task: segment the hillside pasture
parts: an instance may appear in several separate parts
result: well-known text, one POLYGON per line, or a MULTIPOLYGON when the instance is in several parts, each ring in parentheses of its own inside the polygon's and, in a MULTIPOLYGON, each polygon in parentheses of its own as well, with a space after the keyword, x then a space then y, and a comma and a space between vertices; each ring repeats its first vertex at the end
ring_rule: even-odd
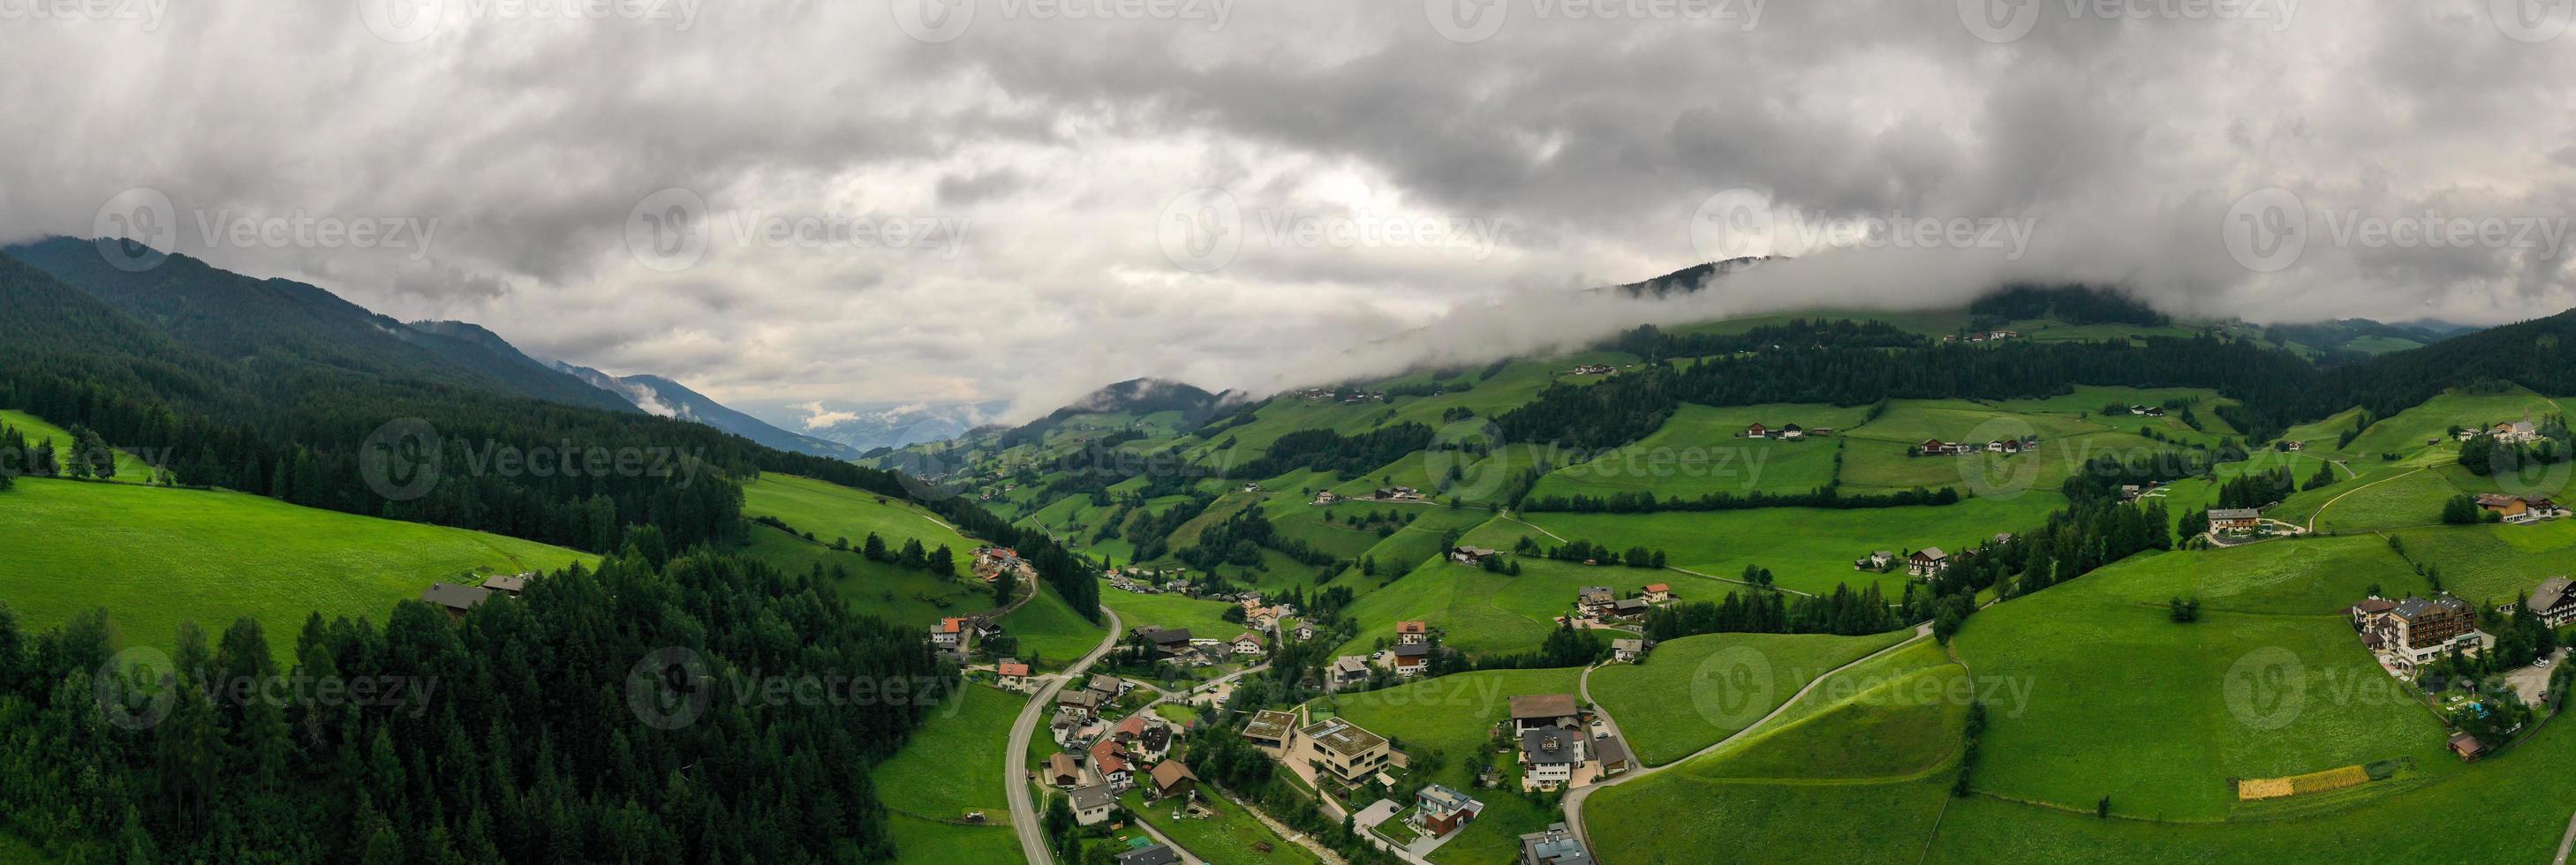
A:
POLYGON ((990 589, 975 580, 942 577, 892 564, 872 561, 855 551, 838 551, 766 525, 753 525, 749 540, 741 551, 790 573, 806 573, 819 565, 828 576, 837 568, 848 576, 832 583, 835 589, 854 609, 908 627, 926 627, 943 617, 971 614, 996 608, 990 589))
MULTIPOLYGON (((1934 546, 1955 552, 1990 539, 1995 533, 2028 531, 2043 524, 2048 514, 2065 506, 2066 498, 2054 493, 2032 492, 2013 498, 1972 498, 1954 505, 1864 509, 1771 508, 1752 510, 1634 514, 1537 513, 1516 515, 1528 525, 1496 520, 1468 534, 1467 543, 1509 550, 1524 534, 1544 545, 1559 545, 1547 532, 1568 539, 1587 539, 1623 551, 1633 546, 1666 550, 1668 565, 1726 580, 1738 578, 1749 564, 1769 568, 1781 587, 1822 595, 1838 585, 1878 584, 1894 600, 1907 578, 1901 570, 1886 574, 1854 570, 1853 562, 1881 550, 1897 553, 1934 546)), ((1686 599, 1708 600, 1709 589, 1725 590, 1726 585, 1679 574, 1673 579, 1646 579, 1633 582, 1671 582, 1686 599)))
MULTIPOLYGON (((0 410, 0 426, 15 429, 25 436, 31 449, 43 442, 51 442, 57 454, 68 454, 74 446, 74 438, 70 432, 33 415, 14 410, 0 410)), ((153 467, 144 460, 131 453, 119 450, 115 455, 116 475, 113 482, 143 484, 152 482, 153 467)), ((10 468, 23 472, 30 456, 0 454, 0 468, 10 468)), ((107 444, 113 448, 121 444, 112 441, 107 444)))
POLYGON ((1420 620, 1445 631, 1443 645, 1472 654, 1514 653, 1535 650, 1557 626, 1554 619, 1571 613, 1579 589, 1588 585, 1606 585, 1632 590, 1643 583, 1667 581, 1666 572, 1620 567, 1595 567, 1523 557, 1518 560, 1525 570, 1519 577, 1493 573, 1445 559, 1429 562, 1348 606, 1344 614, 1362 625, 1359 633, 1341 652, 1366 654, 1381 640, 1392 641, 1397 621, 1420 620))
POLYGON ((744 485, 744 514, 778 518, 798 532, 812 534, 816 540, 828 544, 845 537, 854 548, 873 532, 891 548, 900 548, 905 539, 918 539, 927 550, 948 545, 962 566, 978 542, 964 536, 920 506, 895 498, 813 479, 781 474, 767 474, 744 485))
POLYGON ((1864 637, 1821 635, 1713 634, 1675 639, 1659 644, 1641 665, 1610 664, 1593 671, 1589 683, 1591 697, 1618 720, 1634 754, 1647 765, 1668 764, 1752 725, 1817 677, 1911 636, 1907 631, 1864 637))
POLYGON ((306 508, 241 493, 22 478, 0 496, 0 562, 0 594, 29 630, 50 629, 87 610, 104 608, 127 646, 170 647, 180 622, 193 620, 213 636, 243 616, 260 621, 273 650, 287 659, 308 614, 380 621, 398 601, 415 599, 434 582, 479 583, 484 577, 598 564, 595 555, 499 535, 306 508))
POLYGON ((1743 437, 1748 426, 1757 422, 1776 430, 1792 423, 1807 428, 1849 429, 1866 417, 1868 408, 1797 404, 1716 408, 1684 404, 1662 427, 1635 443, 1588 460, 1556 469, 1541 480, 1531 495, 1605 497, 1619 493, 1648 492, 1659 498, 1695 498, 1705 494, 1800 493, 1834 485, 1838 435, 1790 441, 1776 438, 1752 439, 1743 437))

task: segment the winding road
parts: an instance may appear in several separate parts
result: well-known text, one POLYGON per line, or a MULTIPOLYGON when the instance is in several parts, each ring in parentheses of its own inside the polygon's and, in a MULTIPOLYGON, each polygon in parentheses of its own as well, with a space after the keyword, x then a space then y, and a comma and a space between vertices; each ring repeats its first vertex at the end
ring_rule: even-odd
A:
MULTIPOLYGON (((1646 777, 1720 750, 1762 729, 1836 674, 1913 645, 1931 636, 1931 623, 1917 625, 1915 636, 1819 675, 1762 718, 1717 742, 1682 758, 1656 766, 1637 769, 1614 779, 1578 788, 1568 792, 1563 802, 1566 824, 1574 830, 1587 849, 1595 849, 1582 815, 1584 803, 1593 792, 1646 777)), ((1615 735, 1619 728, 1616 719, 1589 694, 1589 676, 1597 666, 1586 669, 1579 680, 1579 691, 1584 702, 1593 705, 1615 735)))
POLYGON ((1107 618, 1108 632, 1099 646, 1040 689, 1023 709, 1012 730, 1005 764, 1006 788, 1013 825, 1029 865, 1051 865, 1055 862, 1033 802, 1026 766, 1029 746, 1034 732, 1066 682, 1080 680, 1091 665, 1116 647, 1124 631, 1123 622, 1116 612, 1104 606, 1100 609, 1107 618))

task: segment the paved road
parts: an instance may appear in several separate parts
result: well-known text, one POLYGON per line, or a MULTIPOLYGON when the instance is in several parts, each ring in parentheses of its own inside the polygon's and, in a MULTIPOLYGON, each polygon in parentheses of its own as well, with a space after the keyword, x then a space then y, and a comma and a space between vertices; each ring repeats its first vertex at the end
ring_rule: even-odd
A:
POLYGON ((1101 611, 1107 617, 1108 633, 1098 647, 1039 690, 1025 707, 1012 729, 1005 765, 1006 787, 1013 824, 1029 865, 1052 865, 1055 861, 1032 800, 1026 767, 1029 746, 1035 729, 1048 712, 1065 682, 1080 679, 1091 665, 1115 647, 1124 632, 1123 622, 1115 611, 1102 606, 1101 611))
MULTIPOLYGON (((1574 789, 1562 800, 1566 821, 1589 850, 1594 847, 1584 822, 1583 805, 1590 794, 1601 789, 1636 780, 1722 749, 1758 730, 1788 710, 1833 675, 1912 645, 1931 636, 1931 624, 1918 625, 1914 637, 1834 669, 1816 677, 1761 719, 1718 742, 1680 759, 1654 767, 1637 769, 1611 780, 1574 789)), ((1608 710, 1590 697, 1588 690, 1589 668, 1579 680, 1579 688, 1585 702, 1594 704, 1607 723, 1615 732, 1617 723, 1608 710)), ((1596 862, 1599 851, 1594 850, 1596 862)))

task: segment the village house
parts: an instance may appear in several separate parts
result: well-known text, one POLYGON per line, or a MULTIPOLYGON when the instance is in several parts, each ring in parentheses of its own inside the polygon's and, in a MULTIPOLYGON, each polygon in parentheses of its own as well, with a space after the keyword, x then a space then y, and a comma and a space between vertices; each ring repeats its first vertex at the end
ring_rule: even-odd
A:
POLYGON ((482 588, 515 597, 521 594, 530 580, 539 575, 531 572, 511 575, 498 575, 485 579, 482 588))
POLYGON ((1128 683, 1119 677, 1105 674, 1095 674, 1089 678, 1084 689, 1094 694, 1099 705, 1106 705, 1114 701, 1129 689, 1128 683))
POLYGON ((962 651, 971 645, 971 628, 966 618, 944 618, 929 628, 929 638, 932 645, 938 649, 948 651, 962 651))
POLYGON ((1319 506, 1325 506, 1338 503, 1343 500, 1342 496, 1329 490, 1325 490, 1317 493, 1311 504, 1319 506))
POLYGON ((1299 642, 1314 640, 1317 632, 1314 626, 1310 622, 1299 621, 1291 631, 1299 642))
POLYGON ((1078 762, 1069 754, 1060 752, 1050 756, 1047 761, 1044 777, 1050 785, 1069 789, 1079 784, 1081 780, 1081 774, 1078 762))
POLYGON ((1121 854, 1117 858, 1117 865, 1181 865, 1181 860, 1175 852, 1166 845, 1156 844, 1121 854))
POLYGON ((1554 823, 1546 831, 1519 836, 1521 851, 1519 865, 1594 865, 1594 861, 1577 835, 1563 823, 1554 823))
POLYGON ((1258 656, 1265 652, 1264 644, 1259 638, 1249 632, 1237 636, 1230 642, 1230 647, 1237 656, 1258 656))
POLYGON ((1560 728, 1545 727, 1523 731, 1519 736, 1521 762, 1525 786, 1548 789, 1570 782, 1574 768, 1585 762, 1583 747, 1586 740, 1579 732, 1560 728))
POLYGON ((2482 757, 2485 750, 2484 744, 2474 736, 2466 732, 2457 732, 2448 739, 2448 748, 2465 763, 2475 763, 2482 757))
POLYGON ((1884 570, 1890 567, 1894 561, 1894 554, 1889 551, 1873 551, 1868 557, 1855 561, 1855 570, 1884 570))
POLYGON ((1937 576, 1948 568, 1951 562, 1949 555, 1937 547, 1914 551, 1908 558, 1908 573, 1914 577, 1927 579, 1937 576))
POLYGON ((2476 504, 2487 512, 2496 514, 2505 522, 2518 524, 2532 521, 2536 518, 2531 513, 2529 503, 2521 497, 2501 494, 2481 494, 2476 497, 2476 504))
POLYGON ((1486 548, 1470 546, 1461 546, 1453 549, 1450 555, 1451 559, 1459 563, 1475 565, 1480 564, 1500 554, 1497 550, 1486 548))
POLYGON ((1634 761, 1623 742, 1616 737, 1603 737, 1595 740, 1591 745, 1598 778, 1618 775, 1635 768, 1634 761))
POLYGON ((1786 426, 1781 430, 1780 437, 1785 440, 1795 440, 1802 439, 1805 435, 1805 430, 1794 423, 1786 426))
POLYGON ((1397 645, 1413 645, 1427 643, 1429 638, 1427 622, 1419 621, 1399 621, 1397 625, 1397 645))
POLYGON ((2527 609, 2552 628, 2563 627, 2576 620, 2576 585, 2572 585, 2568 576, 2557 576, 2543 581, 2529 596, 2527 609))
POLYGON ((1190 651, 1192 640, 1191 632, 1187 628, 1169 629, 1149 625, 1134 629, 1133 635, 1155 649, 1159 656, 1167 658, 1179 656, 1190 651))
POLYGON ((2207 514, 2213 531, 2222 532, 2249 532, 2254 530, 2260 525, 2260 510, 2252 508, 2237 508, 2233 509, 2211 509, 2207 514))
POLYGON ((1760 439, 1769 437, 1770 431, 1765 425, 1757 422, 1749 425, 1744 434, 1746 438, 1760 439))
POLYGON ((1581 726, 1576 698, 1571 694, 1516 695, 1509 700, 1510 716, 1514 733, 1520 733, 1538 729, 1575 729, 1581 726))
POLYGON ((1660 583, 1643 585, 1641 592, 1644 600, 1653 603, 1665 603, 1673 600, 1670 584, 1660 583))
POLYGON ((1327 690, 1337 691, 1355 684, 1364 683, 1371 677, 1366 657, 1354 656, 1338 656, 1328 670, 1327 690))
POLYGON ((2376 642, 2374 649, 2392 670, 2408 674, 2433 660, 2456 651, 2473 655, 2492 645, 2492 638, 2475 628, 2477 614, 2472 606, 2450 594, 2433 599, 2409 598, 2369 617, 2365 624, 2365 644, 2376 642))
POLYGON ((1130 764, 1127 759, 1124 746, 1113 739, 1105 739, 1094 744, 1090 750, 1091 764, 1100 781, 1114 788, 1123 788, 1132 784, 1133 778, 1130 764))
POLYGON ((1306 747, 1305 757, 1320 771, 1351 785, 1360 783, 1368 776, 1392 765, 1393 752, 1387 740, 1343 719, 1335 718, 1313 725, 1300 732, 1306 747))
POLYGON ((1102 701, 1098 693, 1087 689, 1064 689, 1057 693, 1057 707, 1060 713, 1070 716, 1082 718, 1097 717, 1102 701))
POLYGON ((1074 790, 1071 795, 1071 803, 1078 825, 1087 826, 1097 825, 1108 820, 1116 805, 1116 800, 1112 784, 1097 784, 1074 790))
POLYGON ((1390 652, 1392 669, 1400 675, 1408 678, 1422 675, 1427 672, 1431 646, 1422 643, 1396 645, 1390 652))
POLYGON ((1571 369, 1571 374, 1579 376, 1600 375, 1612 374, 1616 372, 1615 367, 1602 364, 1584 364, 1571 369))
POLYGON ((454 619, 461 620, 466 612, 488 601, 495 593, 482 587, 466 586, 437 582, 422 593, 421 600, 446 612, 454 619))
POLYGON ((1149 762, 1163 760, 1169 756, 1174 735, 1172 728, 1157 724, 1146 728, 1129 746, 1130 757, 1137 762, 1149 762))
POLYGON ((1029 665, 1014 658, 1004 658, 997 664, 996 671, 1001 687, 1017 691, 1025 687, 1031 674, 1029 665))
POLYGON ((1619 600, 1614 590, 1606 586, 1587 586, 1579 589, 1577 606, 1584 614, 1597 617, 1605 616, 1611 612, 1619 600))
POLYGON ((1640 638, 1617 639, 1612 642, 1614 661, 1618 663, 1640 663, 1649 651, 1650 643, 1640 638))
POLYGON ((1484 806, 1481 802, 1455 790, 1439 784, 1429 784, 1417 793, 1417 809, 1408 817, 1407 824, 1418 831, 1436 837, 1446 837, 1479 815, 1484 806))
POLYGON ((2497 424, 2487 432, 2498 441, 2504 443, 2526 443, 2535 441, 2539 438, 2536 427, 2532 422, 2527 420, 2518 422, 2497 424))
POLYGON ((1628 598, 1615 601, 1609 613, 1611 618, 1626 620, 1642 619, 1651 610, 1652 605, 1643 599, 1635 598, 1628 598))
POLYGON ((1415 488, 1404 486, 1380 487, 1373 492, 1373 498, 1388 501, 1419 500, 1423 497, 1415 488))
POLYGON ((1177 761, 1167 759, 1154 767, 1150 773, 1151 785, 1149 789, 1152 799, 1157 800, 1188 796, 1194 792, 1198 780, 1186 766, 1177 761))
POLYGON ((1283 711, 1264 710, 1256 712, 1241 734, 1257 746, 1274 751, 1284 751, 1293 743, 1298 719, 1295 714, 1283 711))

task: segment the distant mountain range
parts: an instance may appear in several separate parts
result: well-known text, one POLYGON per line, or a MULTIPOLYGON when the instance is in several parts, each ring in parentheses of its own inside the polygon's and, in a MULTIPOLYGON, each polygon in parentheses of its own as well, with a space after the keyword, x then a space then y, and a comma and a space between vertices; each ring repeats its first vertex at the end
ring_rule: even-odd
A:
POLYGON ((649 374, 614 376, 595 369, 557 362, 552 367, 626 400, 635 407, 655 415, 699 423, 742 436, 769 447, 811 455, 843 459, 855 459, 861 450, 836 442, 790 432, 722 404, 669 379, 649 374))
POLYGON ((1010 406, 1007 400, 972 402, 959 401, 854 403, 833 401, 744 403, 743 409, 780 427, 801 430, 804 435, 846 446, 856 453, 954 438, 976 428, 990 424, 1010 406))

